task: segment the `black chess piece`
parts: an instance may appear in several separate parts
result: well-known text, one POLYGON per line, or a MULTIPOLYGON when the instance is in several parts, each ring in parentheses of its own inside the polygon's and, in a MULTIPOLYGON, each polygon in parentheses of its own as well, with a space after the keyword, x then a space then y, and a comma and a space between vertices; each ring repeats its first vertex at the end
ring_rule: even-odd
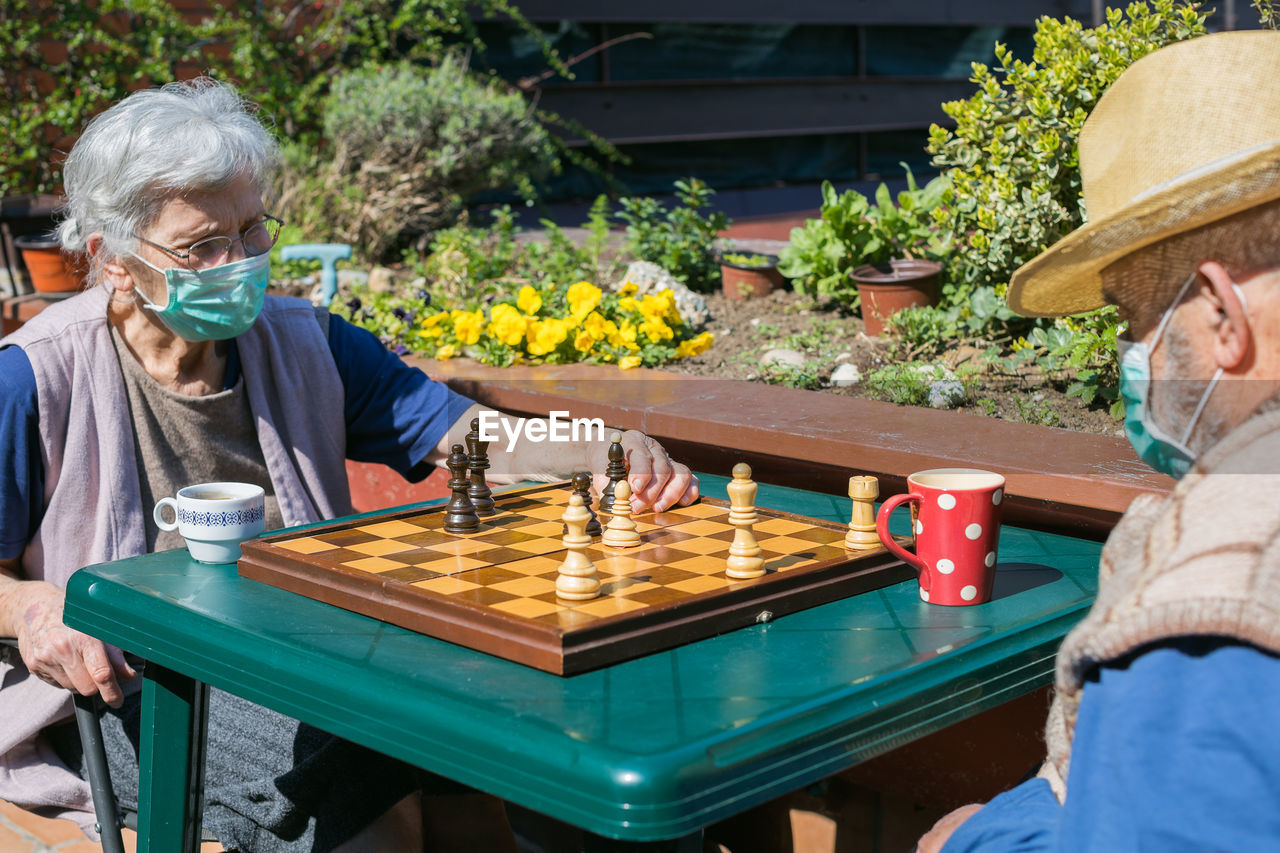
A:
POLYGON ((608 450, 608 463, 605 473, 609 480, 607 484, 602 490, 599 503, 600 511, 611 513, 615 498, 615 485, 627 477, 628 471, 625 459, 625 452, 621 443, 621 435, 615 432, 611 436, 611 443, 608 450))
POLYGON ((477 516, 486 516, 495 514, 494 501, 491 490, 487 484, 484 473, 490 467, 487 449, 489 442, 480 439, 479 417, 471 420, 471 430, 465 438, 470 475, 469 496, 477 516))
POLYGON ((597 515, 592 506, 592 501, 590 496, 591 476, 588 472, 576 472, 571 479, 573 493, 582 497, 584 506, 590 513, 591 517, 586 526, 586 533, 591 536, 599 536, 602 532, 602 527, 597 515))
POLYGON ((444 522, 444 531, 451 533, 473 533, 479 528, 479 519, 468 494, 469 486, 467 475, 468 460, 461 444, 454 444, 446 464, 452 476, 447 483, 453 494, 447 507, 444 522))

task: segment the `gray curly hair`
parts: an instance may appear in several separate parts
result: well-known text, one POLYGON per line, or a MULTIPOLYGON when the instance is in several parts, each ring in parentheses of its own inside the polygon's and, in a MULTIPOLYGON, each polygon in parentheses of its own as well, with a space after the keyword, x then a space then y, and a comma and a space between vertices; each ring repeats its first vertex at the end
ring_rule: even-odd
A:
POLYGON ((90 121, 64 164, 65 216, 57 231, 62 247, 69 251, 83 251, 91 234, 102 234, 105 251, 99 252, 91 268, 91 282, 97 282, 101 260, 134 252, 138 245, 134 235, 152 224, 167 200, 182 193, 218 191, 247 173, 261 194, 266 194, 280 156, 276 140, 254 114, 255 110, 234 88, 206 77, 133 93, 90 121))

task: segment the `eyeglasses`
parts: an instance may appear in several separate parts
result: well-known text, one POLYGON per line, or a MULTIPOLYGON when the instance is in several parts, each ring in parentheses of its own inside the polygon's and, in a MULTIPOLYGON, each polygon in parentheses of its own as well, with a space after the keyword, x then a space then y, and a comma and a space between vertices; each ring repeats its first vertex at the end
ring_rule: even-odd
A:
POLYGON ((226 262, 235 243, 242 243, 246 256, 257 256, 268 252, 277 242, 283 222, 277 218, 269 215, 242 231, 237 239, 217 235, 197 242, 184 252, 175 250, 150 241, 135 234, 135 238, 177 259, 193 270, 203 270, 218 266, 226 262))

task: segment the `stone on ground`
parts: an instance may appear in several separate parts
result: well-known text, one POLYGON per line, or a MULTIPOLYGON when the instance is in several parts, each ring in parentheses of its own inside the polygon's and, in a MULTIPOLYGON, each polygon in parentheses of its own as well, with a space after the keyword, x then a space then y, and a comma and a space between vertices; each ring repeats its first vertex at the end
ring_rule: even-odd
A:
POLYGON ((845 387, 854 385, 862 380, 861 372, 855 364, 849 363, 840 363, 833 371, 831 375, 830 384, 834 387, 845 387))
POLYGON ((761 363, 766 366, 782 366, 801 367, 805 364, 806 360, 803 354, 794 350, 782 348, 768 350, 762 357, 761 363))

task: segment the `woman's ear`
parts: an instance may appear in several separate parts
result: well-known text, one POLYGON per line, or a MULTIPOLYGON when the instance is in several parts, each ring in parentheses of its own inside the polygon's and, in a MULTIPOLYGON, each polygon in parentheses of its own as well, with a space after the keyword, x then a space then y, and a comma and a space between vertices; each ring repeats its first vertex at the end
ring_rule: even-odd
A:
MULTIPOLYGON (((132 299, 134 294, 135 285, 131 274, 118 256, 109 256, 104 258, 101 268, 104 280, 111 289, 114 296, 132 299)), ((95 258, 100 254, 106 253, 105 240, 101 234, 92 234, 86 241, 86 250, 91 258, 95 258)))
POLYGON ((1216 319, 1211 324, 1213 337, 1212 354, 1216 364, 1226 372, 1239 372, 1249 368, 1253 357, 1253 337, 1243 292, 1224 267, 1216 262, 1206 261, 1200 265, 1199 270, 1207 283, 1203 293, 1216 311, 1216 319))

